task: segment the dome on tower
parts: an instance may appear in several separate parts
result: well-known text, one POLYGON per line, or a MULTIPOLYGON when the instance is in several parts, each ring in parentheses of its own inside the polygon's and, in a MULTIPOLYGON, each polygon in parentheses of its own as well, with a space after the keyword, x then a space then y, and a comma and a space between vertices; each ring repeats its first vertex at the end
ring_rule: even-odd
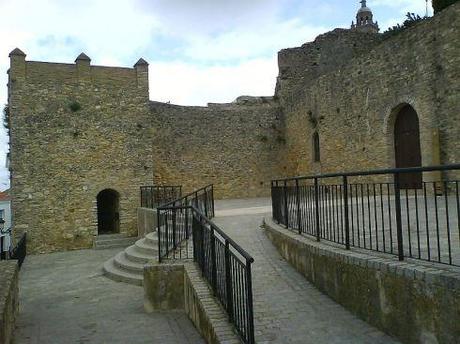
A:
POLYGON ((358 11, 358 13, 365 12, 372 12, 370 8, 366 6, 365 7, 361 7, 358 11))
POLYGON ((356 26, 353 21, 351 28, 357 30, 377 33, 379 30, 378 23, 373 21, 373 14, 371 10, 367 5, 367 0, 360 0, 361 7, 358 11, 356 17, 356 26))

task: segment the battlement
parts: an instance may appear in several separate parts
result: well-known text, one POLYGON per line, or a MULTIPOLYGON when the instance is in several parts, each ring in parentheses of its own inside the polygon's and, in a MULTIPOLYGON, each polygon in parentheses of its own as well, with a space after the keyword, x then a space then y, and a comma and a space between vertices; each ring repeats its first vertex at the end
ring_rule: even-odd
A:
POLYGON ((44 87, 51 87, 53 88, 65 86, 92 86, 102 88, 139 88, 148 98, 148 64, 145 60, 141 59, 135 64, 133 68, 119 67, 114 67, 91 65, 91 59, 83 53, 79 55, 73 64, 65 63, 56 63, 37 61, 26 61, 26 54, 17 48, 10 53, 9 88, 18 87, 25 84, 32 85, 40 84, 44 87))

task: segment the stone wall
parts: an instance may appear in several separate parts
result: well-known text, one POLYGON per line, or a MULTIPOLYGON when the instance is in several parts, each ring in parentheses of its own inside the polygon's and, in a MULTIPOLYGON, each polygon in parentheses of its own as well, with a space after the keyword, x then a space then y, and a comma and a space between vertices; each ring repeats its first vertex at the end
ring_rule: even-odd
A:
MULTIPOLYGON (((322 75, 316 75, 295 69, 294 76, 290 75, 286 83, 282 81, 285 75, 281 67, 278 93, 284 109, 287 145, 282 163, 288 165, 289 176, 325 172, 389 168, 395 166, 393 129, 397 112, 403 104, 409 104, 416 110, 420 120, 422 164, 426 166, 439 163, 446 164, 460 161, 460 96, 459 72, 460 68, 460 4, 456 4, 446 11, 382 42, 370 40, 368 52, 365 44, 353 54, 349 51, 347 63, 337 68, 333 68, 338 62, 322 75), (321 162, 313 162, 313 147, 312 138, 315 131, 319 132, 321 151, 321 162), (435 141, 439 134, 440 149, 435 141), (292 79, 302 81, 293 84, 292 79)), ((331 36, 336 42, 327 42, 340 48, 344 42, 339 33, 331 36)), ((299 56, 298 50, 281 52, 282 60, 288 60, 287 55, 299 56)), ((306 48, 317 49, 315 44, 306 48)), ((338 53, 337 60, 344 58, 338 53)))
POLYGON ((277 159, 280 148, 284 146, 285 140, 282 127, 280 110, 277 104, 270 98, 251 98, 245 97, 235 103, 227 104, 211 104, 207 107, 185 107, 151 102, 151 110, 155 137, 153 143, 155 185, 184 185, 184 194, 212 183, 214 184, 215 195, 216 199, 225 198, 269 196, 270 181, 283 170, 277 159))
POLYGON ((266 233, 281 254, 291 265, 320 290, 364 320, 405 343, 457 343, 460 336, 460 273, 427 266, 422 263, 399 262, 395 259, 378 257, 355 250, 349 251, 326 244, 317 242, 313 239, 298 235, 277 225, 268 219, 265 226, 266 233))
POLYGON ((460 2, 430 19, 386 40, 375 34, 351 30, 335 29, 300 47, 281 51, 279 55, 280 72, 275 97, 241 97, 231 104, 211 104, 207 107, 185 107, 149 101, 147 63, 141 59, 133 68, 93 67, 85 54, 78 57, 75 64, 63 64, 26 61, 24 53, 17 49, 12 52, 8 86, 11 137, 12 205, 15 235, 28 231, 31 253, 91 247, 97 231, 96 197, 101 190, 114 189, 119 193, 121 232, 137 235, 137 207, 139 203, 139 185, 184 185, 184 192, 214 183, 216 198, 234 198, 268 196, 270 180, 277 177, 334 171, 364 170, 394 167, 394 124, 398 109, 409 103, 420 117, 422 165, 446 164, 460 161, 460 85, 459 81, 460 59, 460 2), (313 135, 319 133, 321 162, 313 162, 313 135))
POLYGON ((138 238, 142 238, 149 233, 155 231, 157 227, 157 209, 141 208, 140 206, 137 210, 137 218, 138 238))
POLYGON ((183 310, 203 337, 207 343, 214 344, 237 344, 242 342, 237 335, 232 324, 228 322, 228 318, 223 309, 213 295, 207 283, 195 264, 190 262, 186 263, 177 262, 176 264, 168 264, 146 265, 144 268, 144 308, 146 312, 160 311, 183 310))
POLYGON ((28 247, 32 253, 91 247, 97 231, 96 197, 104 188, 118 191, 120 207, 120 231, 137 236, 136 210, 139 202, 139 186, 152 183, 153 161, 151 154, 152 129, 144 124, 148 121, 148 80, 147 65, 139 63, 133 68, 115 68, 91 66, 88 59, 78 59, 75 64, 60 64, 25 61, 25 56, 19 49, 11 52, 11 67, 9 73, 9 100, 11 139, 12 209, 16 236, 27 230, 29 241, 28 247))
POLYGON ((15 328, 15 324, 18 310, 18 266, 17 261, 0 261, 0 343, 5 344, 9 344, 13 342, 13 337, 15 328))

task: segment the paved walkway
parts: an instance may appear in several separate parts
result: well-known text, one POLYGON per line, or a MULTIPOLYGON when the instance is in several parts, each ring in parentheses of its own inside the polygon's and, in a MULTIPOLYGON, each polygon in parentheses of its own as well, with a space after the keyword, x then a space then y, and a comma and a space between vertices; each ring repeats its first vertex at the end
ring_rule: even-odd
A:
POLYGON ((184 313, 162 313, 146 314, 143 309, 143 288, 112 281, 102 275, 102 264, 121 250, 119 249, 87 250, 27 257, 20 273, 20 309, 16 333, 16 344, 54 344, 121 343, 125 344, 148 343, 168 344, 197 343, 204 343, 192 324, 184 313))
POLYGON ((224 230, 254 257, 253 275, 256 339, 257 343, 289 343, 316 344, 351 343, 355 344, 366 343, 396 343, 396 341, 356 317, 342 307, 320 292, 282 258, 260 228, 262 220, 261 209, 265 208, 266 216, 269 211, 270 199, 259 199, 258 200, 216 201, 217 216, 214 222, 224 230), (252 215, 248 207, 253 209, 252 215))

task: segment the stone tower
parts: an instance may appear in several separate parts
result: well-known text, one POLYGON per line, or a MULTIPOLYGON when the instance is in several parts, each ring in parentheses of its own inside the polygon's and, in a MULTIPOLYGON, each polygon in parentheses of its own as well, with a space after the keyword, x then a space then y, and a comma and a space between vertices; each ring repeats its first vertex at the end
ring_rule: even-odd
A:
POLYGON ((361 0, 361 7, 358 11, 356 18, 356 24, 352 22, 351 28, 357 30, 369 32, 378 33, 379 29, 378 22, 373 22, 373 14, 371 10, 367 5, 367 0, 361 0))

